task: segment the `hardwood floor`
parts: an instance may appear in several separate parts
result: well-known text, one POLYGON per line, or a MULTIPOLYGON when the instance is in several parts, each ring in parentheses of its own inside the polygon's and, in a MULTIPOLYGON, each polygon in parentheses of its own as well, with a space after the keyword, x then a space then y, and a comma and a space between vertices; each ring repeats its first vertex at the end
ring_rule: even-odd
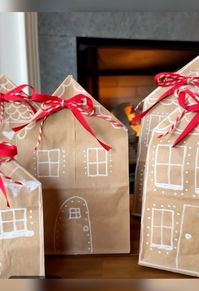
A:
POLYGON ((137 264, 138 260, 139 238, 140 222, 140 218, 136 217, 132 217, 131 222, 131 254, 117 255, 94 255, 62 256, 46 256, 46 276, 49 277, 72 278, 70 279, 78 278, 82 278, 109 279, 117 279, 155 278, 185 278, 189 276, 187 276, 175 273, 163 271, 155 269, 140 266, 137 264))

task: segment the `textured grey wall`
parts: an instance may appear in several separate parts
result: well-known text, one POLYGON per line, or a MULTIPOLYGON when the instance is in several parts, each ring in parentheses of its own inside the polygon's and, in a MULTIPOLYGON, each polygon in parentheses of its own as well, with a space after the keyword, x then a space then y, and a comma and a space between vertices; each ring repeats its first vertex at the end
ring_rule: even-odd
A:
POLYGON ((103 12, 80 12, 64 13, 38 13, 40 65, 42 90, 46 92, 51 93, 65 77, 68 74, 73 74, 76 78, 76 36, 119 38, 168 40, 199 40, 199 13, 179 12, 103 12))

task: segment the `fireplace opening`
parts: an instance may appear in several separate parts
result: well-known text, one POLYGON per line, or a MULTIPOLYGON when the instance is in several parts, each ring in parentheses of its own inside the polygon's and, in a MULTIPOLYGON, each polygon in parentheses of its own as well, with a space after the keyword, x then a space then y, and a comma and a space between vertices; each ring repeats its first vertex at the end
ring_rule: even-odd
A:
POLYGON ((167 71, 176 71, 197 56, 199 44, 198 42, 176 41, 141 40, 123 39, 93 38, 85 37, 77 37, 77 73, 78 81, 90 94, 110 111, 122 122, 126 125, 129 131, 129 166, 130 188, 130 193, 133 193, 135 172, 137 153, 137 147, 139 135, 139 123, 130 126, 129 121, 134 114, 136 105, 156 87, 153 80, 154 75, 160 72, 167 71))

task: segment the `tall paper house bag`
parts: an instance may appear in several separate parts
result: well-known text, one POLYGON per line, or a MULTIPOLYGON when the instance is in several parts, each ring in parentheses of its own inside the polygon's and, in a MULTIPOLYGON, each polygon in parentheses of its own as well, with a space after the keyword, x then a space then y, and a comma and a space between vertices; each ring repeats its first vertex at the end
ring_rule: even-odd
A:
MULTIPOLYGON (((142 119, 141 124, 139 140, 138 147, 138 155, 136 167, 135 180, 135 188, 134 195, 135 193, 134 207, 133 212, 139 215, 141 214, 142 201, 144 180, 144 172, 147 152, 149 143, 153 129, 166 117, 176 108, 177 102, 175 94, 172 94, 149 111, 146 116, 142 119)), ((183 75, 198 76, 199 74, 199 57, 197 57, 177 72, 183 75)), ((144 101, 144 110, 146 109, 157 101, 158 97, 168 90, 168 87, 162 88, 164 87, 159 87, 154 90, 151 94, 146 97, 144 101)))
POLYGON ((181 112, 182 108, 178 107, 154 129, 149 143, 146 164, 145 180, 143 200, 139 264, 142 265, 170 271, 182 273, 194 276, 199 276, 199 194, 199 127, 198 125, 180 142, 174 147, 171 146, 179 135, 185 128, 192 118, 195 112, 185 113, 174 132, 158 139, 157 135, 165 133, 181 112))
POLYGON ((15 160, 9 160, 11 161, 0 163, 0 173, 11 179, 3 178, 10 207, 6 207, 5 199, 2 192, 0 196, 0 274, 0 278, 6 278, 22 276, 44 276, 44 243, 43 220, 43 207, 41 183, 38 181, 31 175, 15 160), (20 181, 22 184, 17 184, 13 181, 20 181))
MULTIPOLYGON (((69 109, 64 109, 49 116, 44 123, 41 143, 38 149, 34 151, 38 136, 40 121, 17 132, 16 141, 18 148, 18 160, 38 179, 42 182, 43 187, 46 252, 52 254, 81 254, 104 253, 128 253, 130 249, 129 195, 128 166, 128 132, 124 126, 120 127, 96 117, 85 117, 95 134, 113 148, 107 152, 93 136, 89 134, 75 118, 69 109)), ((68 76, 53 95, 66 99, 83 92, 93 100, 96 111, 104 115, 114 118, 106 109, 89 95, 72 77, 68 76)))

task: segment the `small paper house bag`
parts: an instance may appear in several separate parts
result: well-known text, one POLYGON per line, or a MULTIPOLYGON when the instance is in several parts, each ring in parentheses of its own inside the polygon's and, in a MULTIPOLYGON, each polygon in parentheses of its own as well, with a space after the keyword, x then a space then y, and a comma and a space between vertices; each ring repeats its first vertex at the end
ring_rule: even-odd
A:
MULTIPOLYGON (((144 188, 141 233, 139 264, 147 266, 195 276, 199 276, 199 208, 199 146, 198 141, 199 131, 198 120, 199 104, 197 100, 196 104, 198 109, 193 112, 185 112, 180 120, 176 125, 176 121, 184 109, 180 107, 177 108, 154 129, 149 143, 146 163, 145 182, 144 188), (188 126, 192 125, 192 118, 198 119, 191 131, 181 141, 179 138, 183 136, 188 126), (170 129, 173 123, 176 127, 171 133, 158 139, 157 136, 162 135, 170 129), (173 147, 177 140, 180 142, 173 147)), ((191 109, 189 106, 185 108, 191 109)))
MULTIPOLYGON (((176 95, 172 93, 171 95, 159 103, 158 106, 153 107, 147 114, 146 116, 142 118, 138 148, 138 155, 136 167, 135 182, 135 193, 134 212, 140 214, 141 212, 144 178, 144 171, 147 152, 148 146, 153 128, 155 128, 158 124, 161 121, 176 108, 177 104, 176 95)), ((181 73, 182 75, 193 76, 199 76, 199 56, 189 63, 184 67, 177 72, 181 73)), ((144 110, 146 109, 156 102, 159 97, 169 89, 169 87, 159 87, 151 93, 148 97, 144 99, 144 110)), ((192 87, 190 84, 188 86, 192 87)), ((172 85, 170 88, 174 86, 172 85)))
MULTIPOLYGON (((21 86, 16 87, 5 75, 1 75, 0 78, 0 129, 1 127, 0 136, 1 140, 13 141, 14 137, 14 131, 12 131, 12 127, 16 126, 28 121, 31 117, 33 114, 32 108, 33 108, 30 101, 26 102, 26 98, 25 93, 21 94, 21 98, 19 95, 20 91, 20 89, 15 91, 17 92, 13 93, 12 93, 8 96, 7 96, 3 94, 7 94, 12 91, 11 90, 23 87, 23 85, 21 86), (19 102, 20 101, 17 102, 13 100, 15 100, 22 100, 19 102)), ((28 85, 24 85, 25 88, 28 85)), ((20 138, 20 135, 18 135, 18 138, 20 138)))
MULTIPOLYGON (((99 139, 104 141, 112 147, 111 151, 106 150, 77 120, 67 107, 47 117, 43 125, 43 131, 40 145, 36 151, 33 151, 39 135, 40 120, 32 128, 24 128, 16 134, 16 140, 18 147, 18 160, 34 175, 42 182, 43 187, 45 226, 45 244, 47 253, 56 254, 80 254, 103 253, 128 253, 130 248, 129 210, 128 171, 128 136, 126 128, 94 116, 90 117, 84 116, 93 131, 99 139), (26 135, 23 139, 17 137, 22 135, 26 130, 26 135)), ((84 94, 93 100, 96 112, 103 115, 107 119, 116 119, 101 105, 88 94, 72 77, 68 76, 53 95, 60 96, 64 101, 78 94, 84 94)))
POLYGON ((43 219, 42 196, 41 184, 21 166, 13 159, 10 159, 16 148, 9 144, 1 142, 0 147, 0 201, 0 278, 8 278, 14 276, 40 276, 44 275, 44 249, 43 226, 43 219), (5 155, 5 150, 8 151, 8 155, 5 155), (6 200, 8 204, 6 207, 6 200))

